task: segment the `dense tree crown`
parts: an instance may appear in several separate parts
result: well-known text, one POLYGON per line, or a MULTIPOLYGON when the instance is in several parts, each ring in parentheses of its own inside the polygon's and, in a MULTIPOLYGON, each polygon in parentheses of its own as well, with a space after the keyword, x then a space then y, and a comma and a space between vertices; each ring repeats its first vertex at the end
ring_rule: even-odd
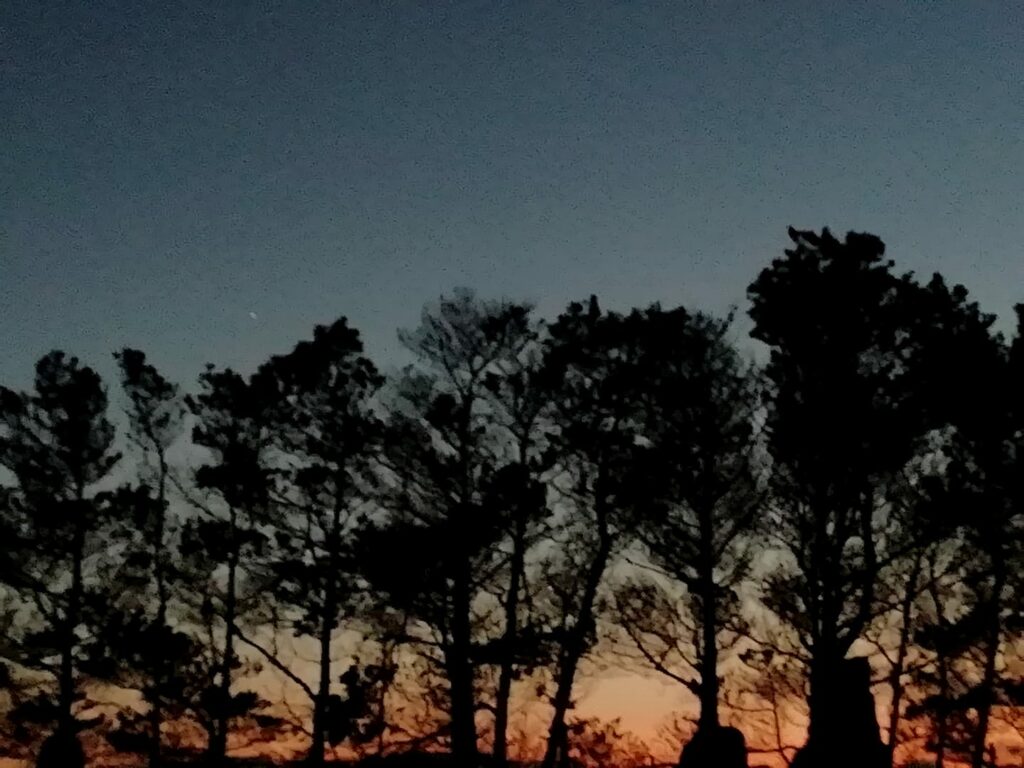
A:
POLYGON ((5 754, 68 767, 113 752, 128 753, 154 767, 197 758, 214 767, 276 741, 313 766, 348 758, 443 750, 457 768, 534 760, 546 767, 627 765, 630 742, 613 724, 580 716, 581 683, 614 665, 677 683, 683 719, 667 732, 688 766, 746 764, 745 748, 760 761, 808 768, 892 766, 926 758, 937 766, 1006 764, 1024 732, 1020 566, 1024 563, 1024 308, 1007 339, 961 286, 898 272, 877 236, 789 230, 791 245, 749 284, 751 340, 741 339, 733 320, 682 307, 611 311, 591 296, 545 322, 528 304, 456 291, 425 307, 417 327, 400 333, 410 364, 385 376, 365 353, 358 332, 342 317, 247 373, 209 365, 193 384, 171 382, 137 349, 115 352, 119 388, 112 405, 98 373, 59 350, 42 357, 28 392, 0 388, 0 615, 0 694, 5 754))

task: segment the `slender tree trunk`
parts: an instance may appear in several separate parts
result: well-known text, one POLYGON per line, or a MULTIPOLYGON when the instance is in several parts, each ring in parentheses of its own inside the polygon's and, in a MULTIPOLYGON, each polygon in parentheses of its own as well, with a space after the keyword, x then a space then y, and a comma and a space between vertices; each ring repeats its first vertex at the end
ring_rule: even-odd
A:
MULTIPOLYGON (((386 748, 387 724, 387 701, 392 682, 392 678, 388 674, 381 683, 378 704, 377 715, 378 733, 376 741, 377 745, 376 755, 379 757, 383 756, 386 748)), ((382 649, 382 666, 389 670, 393 669, 394 661, 394 651, 389 645, 384 645, 382 649)))
POLYGON ((948 716, 945 708, 950 696, 948 663, 944 651, 938 655, 937 664, 940 682, 939 700, 941 709, 936 713, 935 736, 936 747, 935 752, 935 768, 944 768, 946 747, 948 739, 948 716))
POLYGON ((473 486, 473 458, 472 447, 475 443, 472 426, 472 411, 475 394, 471 391, 462 400, 459 427, 459 459, 460 475, 459 500, 455 510, 455 528, 452 532, 456 542, 452 568, 453 587, 451 597, 452 614, 450 624, 451 641, 445 653, 449 682, 451 730, 451 747, 455 768, 478 768, 478 750, 475 718, 476 706, 472 653, 472 562, 470 553, 464 549, 463 534, 457 527, 468 518, 472 508, 473 486))
POLYGON ((945 749, 947 738, 947 720, 945 713, 941 713, 936 724, 936 739, 935 762, 935 768, 945 768, 945 749))
POLYGON ((833 685, 833 670, 829 669, 834 654, 826 639, 827 621, 824 617, 826 611, 825 600, 818 600, 819 625, 814 633, 808 668, 808 719, 807 744, 828 738, 828 711, 829 705, 828 694, 833 685))
POLYGON ((322 620, 319 635, 319 677, 313 716, 312 731, 312 741, 307 758, 307 764, 314 766, 322 766, 325 761, 325 750, 327 742, 328 710, 330 699, 331 671, 331 649, 332 629, 327 622, 322 620))
POLYGON ((987 610, 988 620, 983 677, 981 685, 982 697, 978 705, 978 725, 973 739, 971 761, 972 768, 984 768, 986 761, 986 745, 996 684, 996 666, 1001 634, 1000 610, 1001 604, 1001 595, 1005 582, 1005 569, 1000 552, 994 555, 993 569, 994 573, 991 603, 987 610))
POLYGON ((503 768, 507 763, 507 733, 511 690, 515 669, 516 647, 518 632, 518 615, 519 593, 525 567, 526 526, 523 512, 519 512, 516 520, 511 563, 510 581, 505 603, 505 630, 502 642, 503 654, 496 697, 493 758, 497 768, 503 768))
MULTIPOLYGON (((936 650, 936 669, 939 688, 938 697, 940 708, 935 714, 935 768, 944 768, 947 739, 947 724, 948 720, 945 705, 950 699, 949 668, 945 640, 940 640, 936 650)), ((936 619, 940 629, 939 637, 944 638, 946 623, 943 616, 942 605, 939 594, 933 553, 929 560, 928 589, 936 614, 936 619)))
POLYGON ((971 768, 986 768, 986 745, 992 706, 991 700, 995 677, 995 667, 998 645, 998 640, 993 643, 990 639, 986 644, 986 653, 982 686, 982 698, 978 705, 978 721, 972 741, 971 768))
POLYGON ((701 510, 699 514, 700 544, 701 548, 699 568, 701 612, 700 687, 700 708, 698 729, 711 733, 719 728, 718 705, 719 692, 717 635, 718 627, 716 584, 714 578, 715 555, 714 550, 713 510, 709 507, 701 510))
POLYGON ((469 562, 465 559, 456 564, 452 597, 453 613, 451 627, 452 642, 446 653, 450 690, 451 722, 451 744, 455 765, 459 768, 476 768, 478 760, 473 667, 471 657, 471 629, 470 612, 471 608, 469 562))
POLYGON ((319 643, 319 679, 313 717, 312 741, 307 761, 310 765, 319 766, 324 764, 330 700, 331 672, 332 668, 331 645, 338 615, 337 574, 339 565, 340 532, 342 504, 337 501, 332 512, 331 526, 328 537, 328 561, 325 573, 324 598, 320 620, 319 643))
MULTIPOLYGON (((161 452, 159 458, 160 471, 158 486, 157 502, 160 506, 157 522, 157 529, 153 546, 153 567, 158 601, 155 625, 160 628, 166 627, 169 598, 167 580, 164 565, 166 518, 166 488, 167 466, 165 458, 161 452)), ((150 738, 148 764, 150 768, 156 768, 161 764, 162 754, 161 732, 163 719, 163 702, 169 679, 171 674, 165 656, 157 659, 157 666, 148 715, 150 738)))
POLYGON ((208 757, 211 766, 223 766, 226 761, 229 721, 227 708, 230 700, 233 669, 235 662, 234 644, 236 631, 237 609, 237 567, 238 561, 236 512, 231 509, 231 521, 232 549, 228 561, 228 577, 225 598, 225 638, 220 673, 218 710, 215 715, 215 729, 214 736, 209 746, 208 757))
POLYGON ((792 762, 786 750, 783 736, 782 721, 780 714, 779 694, 777 689, 775 680, 769 677, 772 713, 772 724, 774 736, 779 756, 788 767, 792 762))
POLYGON ((901 718, 901 708, 904 691, 903 680, 904 668, 910 644, 914 602, 921 568, 921 559, 917 557, 907 581, 900 608, 902 621, 898 648, 890 675, 891 701, 888 726, 889 734, 886 749, 890 766, 894 766, 895 750, 898 744, 898 729, 901 718))
POLYGON ((150 703, 150 707, 147 718, 149 724, 150 734, 147 762, 149 768, 158 768, 161 763, 161 737, 162 715, 162 707, 157 697, 154 697, 150 703))
POLYGON ((566 714, 571 703, 571 697, 577 669, 586 649, 586 636, 594 619, 594 607, 599 587, 611 553, 612 542, 603 501, 599 501, 597 510, 598 524, 600 528, 600 544, 587 573, 576 623, 572 627, 560 657, 556 689, 553 703, 553 713, 542 768, 553 768, 567 760, 567 737, 566 714))
MULTIPOLYGON (((77 645, 76 631, 80 622, 80 613, 83 596, 83 569, 85 538, 84 522, 80 519, 85 510, 77 510, 72 554, 71 581, 64 620, 59 676, 59 705, 58 730, 67 734, 75 733, 74 705, 76 694, 74 655, 77 645)), ((77 501, 78 505, 84 505, 80 489, 77 501)))

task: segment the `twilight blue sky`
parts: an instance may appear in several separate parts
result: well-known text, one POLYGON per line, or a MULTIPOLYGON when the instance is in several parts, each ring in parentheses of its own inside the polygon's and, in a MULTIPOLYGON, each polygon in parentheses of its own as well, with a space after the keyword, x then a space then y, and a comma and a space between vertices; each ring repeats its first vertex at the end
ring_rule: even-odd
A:
POLYGON ((421 303, 456 285, 537 301, 545 314, 594 291, 614 308, 657 300, 716 310, 743 303, 748 282, 786 243, 785 226, 871 230, 884 238, 899 266, 966 282, 989 309, 1004 315, 1024 294, 1024 4, 985 2, 447 2, 164 0, 74 2, 9 0, 0 7, 0 383, 26 385, 35 358, 58 345, 111 372, 110 350, 140 345, 170 376, 190 383, 206 361, 249 368, 270 352, 282 351, 320 322, 345 314, 364 331, 370 352, 385 363, 396 359, 395 327, 414 325, 421 303))

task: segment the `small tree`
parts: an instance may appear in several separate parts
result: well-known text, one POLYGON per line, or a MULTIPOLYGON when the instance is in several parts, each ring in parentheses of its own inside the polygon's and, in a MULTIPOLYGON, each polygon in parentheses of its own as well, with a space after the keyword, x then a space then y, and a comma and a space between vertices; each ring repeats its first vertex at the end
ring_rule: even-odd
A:
MULTIPOLYGON (((755 416, 756 392, 750 371, 728 339, 729 322, 677 309, 668 312, 654 306, 643 314, 643 350, 637 363, 637 374, 644 383, 636 395, 643 405, 643 436, 648 446, 638 483, 643 493, 636 506, 635 532, 652 564, 682 587, 695 656, 687 686, 698 696, 700 708, 699 728, 713 730, 718 727, 719 650, 742 637, 742 618, 738 590, 748 573, 747 540, 761 500, 757 475, 755 416)), ((665 637, 665 619, 648 606, 628 614, 640 625, 626 628, 641 645, 644 628, 665 637)))
POLYGON ((380 424, 370 411, 370 401, 382 381, 373 365, 363 354, 358 333, 343 318, 331 325, 316 327, 312 340, 299 343, 289 354, 272 358, 258 373, 262 388, 272 395, 270 440, 277 457, 278 470, 274 504, 280 511, 273 520, 276 547, 269 559, 277 599, 295 615, 292 632, 314 638, 319 648, 317 682, 311 687, 292 673, 288 673, 311 698, 313 706, 312 740, 307 761, 313 765, 323 764, 326 743, 333 745, 358 734, 350 728, 358 708, 355 696, 365 683, 352 669, 347 674, 348 699, 342 699, 331 692, 334 681, 332 651, 340 625, 358 609, 362 591, 354 573, 357 540, 356 533, 365 521, 366 501, 373 489, 368 465, 379 444, 380 424))
POLYGON ((15 536, 18 546, 8 548, 4 579, 30 605, 30 616, 19 638, 14 660, 19 666, 51 675, 56 685, 55 699, 37 699, 25 705, 44 721, 56 722, 56 742, 69 746, 77 734, 76 705, 81 701, 81 669, 92 617, 85 606, 108 599, 94 569, 109 545, 102 533, 111 521, 111 507, 98 500, 97 492, 120 458, 113 447, 115 431, 107 416, 107 396, 98 374, 61 352, 53 352, 38 361, 33 391, 24 394, 0 387, 0 464, 14 481, 3 493, 4 526, 15 536))
POLYGON ((494 697, 494 735, 493 760, 499 768, 507 763, 509 717, 513 682, 550 660, 549 639, 543 635, 531 610, 537 589, 531 587, 528 571, 528 554, 549 530, 550 522, 546 482, 551 462, 548 439, 550 402, 541 381, 541 354, 538 329, 531 327, 522 332, 515 351, 502 358, 487 378, 492 425, 497 441, 504 446, 504 462, 494 474, 485 503, 492 512, 500 516, 504 535, 502 544, 495 554, 495 565, 507 576, 504 584, 496 584, 495 596, 501 603, 502 632, 481 655, 497 662, 497 681, 494 697))
POLYGON ((619 549, 628 541, 629 511, 634 493, 638 453, 644 452, 636 439, 642 435, 643 415, 637 397, 643 318, 602 312, 594 296, 586 306, 575 302, 549 327, 542 373, 550 402, 552 427, 549 440, 553 463, 550 491, 563 510, 558 536, 561 545, 555 553, 554 572, 570 576, 571 588, 560 589, 559 580, 545 580, 563 614, 556 627, 560 640, 554 670, 553 711, 543 766, 549 768, 568 760, 569 749, 567 719, 578 668, 595 641, 600 590, 606 571, 619 549))
POLYGON ((139 487, 132 491, 125 489, 117 500, 125 519, 123 557, 110 578, 122 589, 104 626, 102 655, 108 663, 115 663, 119 670, 115 678, 123 685, 139 690, 146 704, 145 734, 138 733, 138 724, 122 721, 121 735, 122 747, 142 740, 151 767, 161 763, 161 730, 166 714, 182 715, 185 703, 182 699, 184 688, 178 676, 189 666, 195 647, 190 637, 172 626, 170 612, 173 591, 179 575, 175 566, 177 526, 169 511, 171 468, 168 454, 174 444, 184 437, 186 410, 184 399, 178 387, 165 379, 140 350, 125 348, 116 354, 130 424, 129 439, 141 455, 139 487))
POLYGON ((188 522, 182 534, 182 554, 201 598, 196 618, 208 648, 206 685, 199 693, 194 709, 208 731, 208 761, 216 766, 224 763, 230 725, 260 703, 252 692, 233 692, 235 680, 245 666, 236 649, 242 618, 265 596, 260 565, 267 543, 265 526, 270 476, 266 454, 269 446, 267 397, 258 379, 247 380, 232 370, 217 371, 211 365, 200 378, 201 391, 186 401, 196 421, 192 434, 193 443, 209 451, 213 460, 195 471, 195 486, 206 497, 190 499, 202 515, 188 522))
POLYGON ((507 517, 491 503, 498 470, 512 460, 505 452, 506 436, 494 434, 494 380, 532 339, 528 307, 506 302, 482 302, 463 290, 424 311, 420 328, 400 336, 418 360, 402 374, 385 435, 383 497, 387 520, 381 531, 367 535, 362 551, 363 572, 390 603, 420 623, 430 636, 418 638, 419 648, 434 650, 448 686, 451 746, 458 766, 475 766, 478 753, 476 719, 479 702, 475 685, 480 645, 487 642, 483 616, 492 612, 478 600, 493 586, 495 550, 505 534, 507 517))

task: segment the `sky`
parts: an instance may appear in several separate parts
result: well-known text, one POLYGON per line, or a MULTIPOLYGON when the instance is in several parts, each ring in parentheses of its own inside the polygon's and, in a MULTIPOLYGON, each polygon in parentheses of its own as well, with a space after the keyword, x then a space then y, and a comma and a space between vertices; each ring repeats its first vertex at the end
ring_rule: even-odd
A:
POLYGON ((532 300, 547 315, 594 292, 612 309, 655 301, 715 311, 745 306, 746 285, 787 244, 786 227, 868 230, 882 236, 900 267, 966 282, 989 310, 1005 315, 1024 294, 1024 261, 1019 244, 1024 217, 1024 6, 1018 3, 676 2, 216 2, 7 0, 0 12, 0 383, 25 386, 37 357, 58 346, 111 373, 110 351, 125 345, 142 347, 169 376, 190 384, 207 361, 248 370, 343 313, 364 333, 370 352, 385 365, 400 358, 394 330, 415 325, 422 303, 461 284, 487 295, 532 300))

